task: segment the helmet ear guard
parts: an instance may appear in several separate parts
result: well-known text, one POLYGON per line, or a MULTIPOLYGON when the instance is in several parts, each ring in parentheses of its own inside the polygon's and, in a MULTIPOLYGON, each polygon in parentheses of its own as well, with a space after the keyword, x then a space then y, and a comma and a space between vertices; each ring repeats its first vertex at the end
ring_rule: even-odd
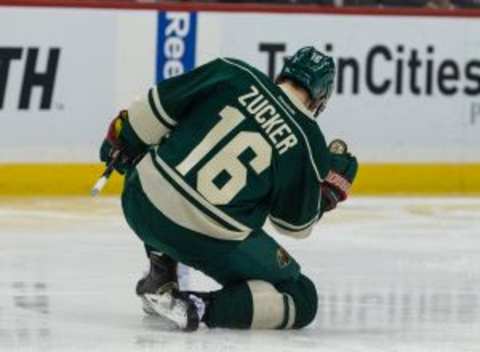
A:
POLYGON ((313 47, 304 47, 299 50, 292 56, 286 59, 278 80, 289 79, 307 91, 310 97, 311 101, 308 108, 313 111, 315 117, 325 110, 328 101, 332 94, 333 90, 335 75, 335 64, 332 58, 318 51, 313 47))

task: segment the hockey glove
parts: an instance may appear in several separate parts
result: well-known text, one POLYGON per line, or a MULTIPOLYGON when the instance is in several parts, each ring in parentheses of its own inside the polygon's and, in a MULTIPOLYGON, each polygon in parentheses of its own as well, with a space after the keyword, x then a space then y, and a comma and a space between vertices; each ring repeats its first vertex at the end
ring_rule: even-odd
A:
POLYGON ((128 110, 122 110, 112 121, 108 129, 107 134, 100 148, 100 160, 108 166, 116 157, 117 159, 114 165, 115 170, 121 174, 123 174, 130 168, 135 165, 143 151, 138 148, 134 148, 128 143, 124 137, 124 133, 128 119, 128 110))
POLYGON ((331 153, 331 161, 330 170, 321 186, 322 198, 322 205, 321 203, 322 212, 331 210, 335 208, 339 202, 345 201, 356 176, 358 168, 358 163, 356 158, 349 153, 339 154, 331 153))

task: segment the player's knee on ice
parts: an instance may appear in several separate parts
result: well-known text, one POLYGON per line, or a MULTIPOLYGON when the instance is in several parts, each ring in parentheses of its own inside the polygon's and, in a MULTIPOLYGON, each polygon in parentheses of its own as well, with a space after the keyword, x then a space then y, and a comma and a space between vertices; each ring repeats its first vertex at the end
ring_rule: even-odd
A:
POLYGON ((295 320, 292 328, 302 328, 310 324, 314 319, 317 313, 318 305, 318 295, 314 283, 302 273, 296 281, 287 281, 274 285, 280 292, 285 293, 291 296, 295 304, 295 320))
POLYGON ((283 281, 274 285, 268 282, 259 280, 253 280, 230 286, 226 286, 212 295, 212 300, 208 308, 204 321, 210 327, 219 327, 249 329, 292 329, 303 328, 312 322, 316 315, 318 298, 314 284, 305 275, 301 275, 297 278, 283 281))

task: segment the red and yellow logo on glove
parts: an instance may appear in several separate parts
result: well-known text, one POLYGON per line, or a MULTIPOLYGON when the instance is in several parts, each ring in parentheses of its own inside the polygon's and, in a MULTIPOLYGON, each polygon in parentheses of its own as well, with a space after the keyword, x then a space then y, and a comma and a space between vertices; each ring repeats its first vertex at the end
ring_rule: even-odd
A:
POLYGON ((352 184, 346 179, 341 175, 335 172, 331 171, 330 170, 325 179, 325 181, 334 186, 344 193, 348 194, 352 186, 352 184))

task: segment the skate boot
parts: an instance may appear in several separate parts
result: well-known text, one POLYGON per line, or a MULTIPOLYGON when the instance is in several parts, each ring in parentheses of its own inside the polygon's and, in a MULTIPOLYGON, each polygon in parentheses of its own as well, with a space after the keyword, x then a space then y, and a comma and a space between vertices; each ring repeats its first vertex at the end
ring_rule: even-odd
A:
POLYGON ((150 260, 150 269, 146 276, 139 280, 136 286, 136 294, 142 298, 143 304, 143 310, 150 315, 155 314, 145 302, 143 298, 144 294, 161 294, 178 288, 177 267, 177 263, 172 259, 166 255, 161 255, 151 252, 149 256, 150 260))
POLYGON ((136 294, 140 296, 146 293, 161 293, 178 287, 177 270, 177 263, 172 259, 166 255, 159 255, 152 252, 149 257, 150 261, 150 269, 146 276, 139 280, 136 287, 136 294))
POLYGON ((188 292, 182 292, 176 289, 172 289, 172 290, 157 294, 146 293, 141 296, 145 306, 147 306, 149 311, 157 315, 174 323, 179 328, 185 331, 194 331, 198 329, 200 320, 198 309, 194 301, 189 296, 188 292))

